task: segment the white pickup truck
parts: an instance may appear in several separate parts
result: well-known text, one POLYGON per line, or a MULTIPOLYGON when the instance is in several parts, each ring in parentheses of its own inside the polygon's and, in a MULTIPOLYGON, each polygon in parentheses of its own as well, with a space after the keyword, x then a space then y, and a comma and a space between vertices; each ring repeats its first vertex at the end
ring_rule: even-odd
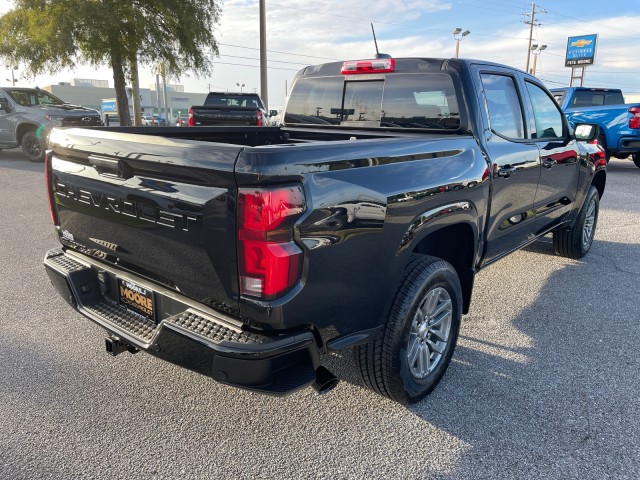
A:
POLYGON ((69 104, 46 91, 37 88, 0 87, 0 150, 21 147, 26 157, 33 162, 40 162, 44 161, 46 137, 51 127, 58 126, 98 126, 102 125, 99 112, 83 107, 69 104))

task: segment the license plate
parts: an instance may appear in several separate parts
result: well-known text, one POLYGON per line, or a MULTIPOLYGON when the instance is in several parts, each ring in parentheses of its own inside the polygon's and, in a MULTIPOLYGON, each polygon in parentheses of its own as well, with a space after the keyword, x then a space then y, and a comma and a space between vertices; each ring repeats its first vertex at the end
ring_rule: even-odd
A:
POLYGON ((148 289, 130 281, 118 278, 117 280, 118 284, 119 304, 131 310, 152 320, 154 319, 154 309, 153 292, 148 289))

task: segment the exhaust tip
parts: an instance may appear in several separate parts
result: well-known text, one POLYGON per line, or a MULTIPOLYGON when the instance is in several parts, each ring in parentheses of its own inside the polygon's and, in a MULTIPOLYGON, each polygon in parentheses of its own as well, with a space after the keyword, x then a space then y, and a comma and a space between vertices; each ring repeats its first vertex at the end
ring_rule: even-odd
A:
POLYGON ((315 390, 321 395, 327 393, 333 389, 338 383, 339 379, 323 366, 319 366, 316 370, 316 379, 312 385, 315 390))

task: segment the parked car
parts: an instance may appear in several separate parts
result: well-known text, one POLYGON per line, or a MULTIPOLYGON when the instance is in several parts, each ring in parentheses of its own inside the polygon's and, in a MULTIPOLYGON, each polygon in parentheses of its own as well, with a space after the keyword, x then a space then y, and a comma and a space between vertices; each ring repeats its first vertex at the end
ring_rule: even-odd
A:
POLYGON ((161 117, 157 115, 144 114, 143 116, 142 114, 142 124, 146 126, 167 126, 167 122, 161 117))
POLYGON ((46 138, 51 128, 55 126, 97 126, 102 125, 99 112, 95 110, 67 103, 50 93, 37 88, 2 87, 0 91, 0 150, 22 147, 23 152, 28 159, 33 162, 43 162, 46 145, 46 138))
POLYGON ((622 159, 631 156, 636 166, 640 167, 640 103, 625 104, 621 89, 614 89, 575 87, 568 88, 556 88, 551 91, 571 123, 589 123, 596 124, 600 127, 599 144, 605 149, 607 162, 611 156, 622 159))
POLYGON ((259 95, 254 93, 234 93, 210 92, 206 97, 204 105, 190 107, 188 111, 188 126, 195 126, 266 126, 268 123, 268 117, 262 101, 259 95))
MULTIPOLYGON (((444 375, 453 355, 463 314, 470 310, 475 275, 486 266, 551 232, 556 254, 575 259, 584 257, 592 246, 606 180, 606 164, 597 145, 590 144, 598 135, 598 126, 579 124, 573 129, 545 86, 533 75, 495 63, 461 59, 389 58, 329 63, 305 69, 296 76, 280 127, 232 126, 154 130, 146 128, 53 129, 46 169, 51 216, 61 245, 45 254, 45 268, 57 290, 75 309, 107 331, 106 348, 111 355, 141 350, 233 386, 280 396, 312 384, 320 393, 330 390, 338 380, 322 363, 321 353, 345 353, 353 348, 365 384, 376 392, 402 403, 416 402, 430 393, 444 375)), ((505 282, 504 297, 522 296, 505 282)), ((502 301, 480 296, 480 302, 502 301)))

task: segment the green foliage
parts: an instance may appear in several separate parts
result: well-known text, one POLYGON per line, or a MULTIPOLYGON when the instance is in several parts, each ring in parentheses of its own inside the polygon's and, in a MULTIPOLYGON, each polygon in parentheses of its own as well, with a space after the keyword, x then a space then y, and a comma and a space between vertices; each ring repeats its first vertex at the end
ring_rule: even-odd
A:
POLYGON ((64 69, 73 69, 77 64, 110 65, 114 71, 114 82, 119 103, 126 102, 124 79, 135 59, 152 66, 163 63, 169 76, 188 70, 198 75, 211 74, 212 66, 210 55, 218 53, 217 43, 212 32, 219 20, 220 10, 216 0, 16 0, 13 9, 0 18, 0 57, 9 65, 23 64, 27 75, 52 74, 64 69))

